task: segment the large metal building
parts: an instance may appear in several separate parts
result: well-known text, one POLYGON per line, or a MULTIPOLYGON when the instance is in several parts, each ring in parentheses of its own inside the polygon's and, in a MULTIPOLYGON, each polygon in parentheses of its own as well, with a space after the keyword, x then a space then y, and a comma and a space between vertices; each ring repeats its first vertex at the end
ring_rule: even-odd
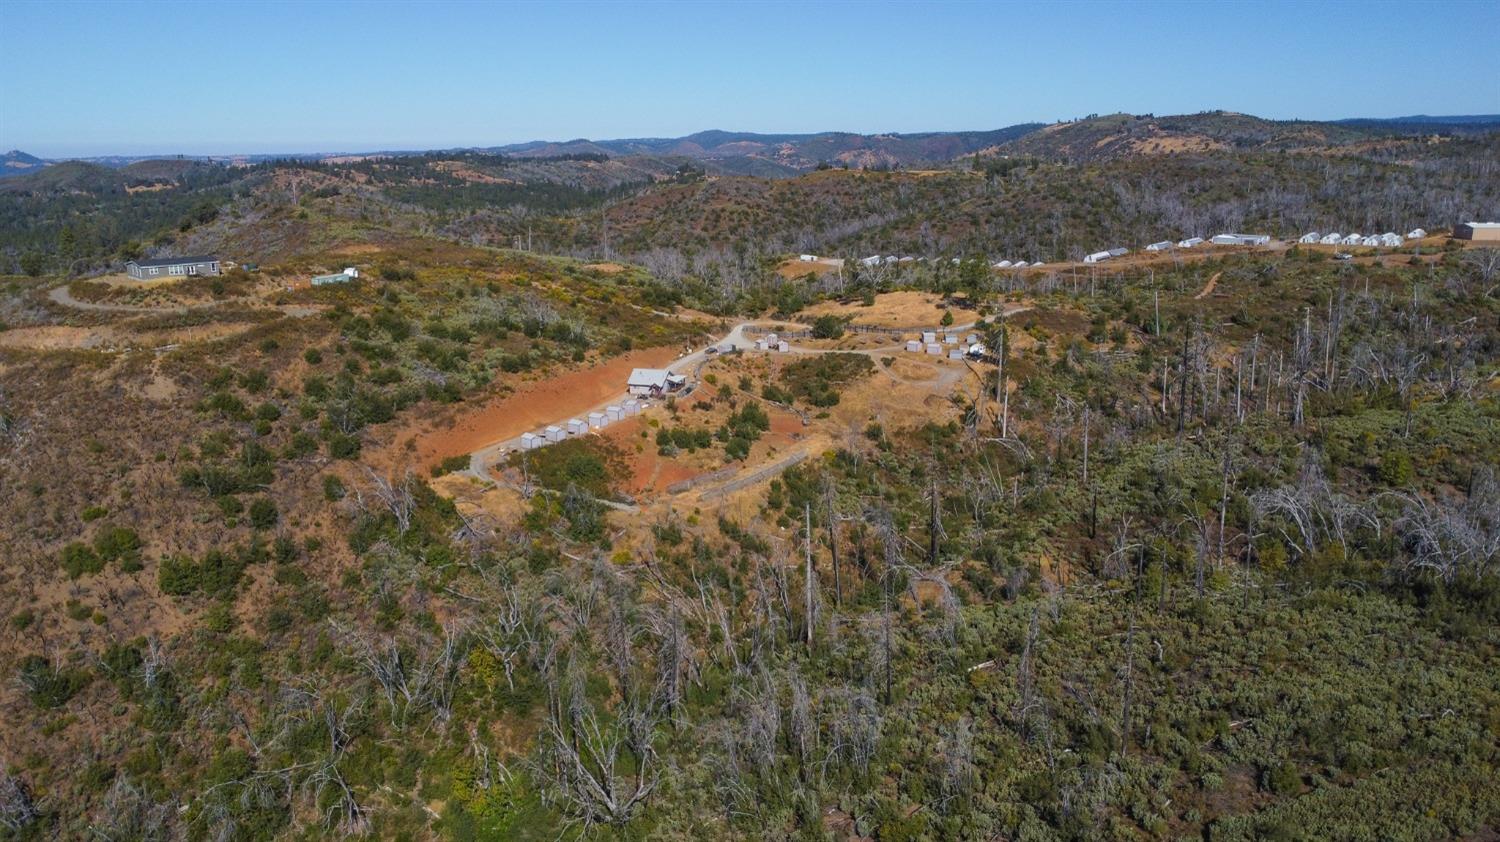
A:
POLYGON ((1500 242, 1500 222, 1467 222, 1455 226, 1453 237, 1463 239, 1479 242, 1500 242))

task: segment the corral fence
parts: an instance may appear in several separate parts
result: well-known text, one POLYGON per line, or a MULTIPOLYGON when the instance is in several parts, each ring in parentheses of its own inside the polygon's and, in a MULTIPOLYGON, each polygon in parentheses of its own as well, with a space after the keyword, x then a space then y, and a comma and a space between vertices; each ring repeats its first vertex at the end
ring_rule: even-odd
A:
POLYGON ((704 492, 703 500, 718 499, 759 482, 767 478, 775 475, 805 460, 809 454, 803 452, 798 452, 770 465, 745 474, 723 485, 704 492))
POLYGON ((696 487, 732 477, 737 469, 732 465, 712 472, 673 483, 667 486, 666 491, 671 494, 679 494, 690 490, 696 487))

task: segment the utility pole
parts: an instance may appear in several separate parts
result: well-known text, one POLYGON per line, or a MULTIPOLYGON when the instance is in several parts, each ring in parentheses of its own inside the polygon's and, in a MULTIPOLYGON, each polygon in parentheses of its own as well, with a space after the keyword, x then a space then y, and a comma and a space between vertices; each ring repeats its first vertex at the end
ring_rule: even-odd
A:
POLYGON ((811 649, 813 643, 814 577, 812 558, 812 544, 813 536, 811 531, 810 510, 810 501, 805 506, 805 571, 806 621, 806 635, 805 639, 807 647, 811 649))
POLYGON ((1086 487, 1089 480, 1090 417, 1090 407, 1086 405, 1084 409, 1083 426, 1083 453, 1082 482, 1086 487))

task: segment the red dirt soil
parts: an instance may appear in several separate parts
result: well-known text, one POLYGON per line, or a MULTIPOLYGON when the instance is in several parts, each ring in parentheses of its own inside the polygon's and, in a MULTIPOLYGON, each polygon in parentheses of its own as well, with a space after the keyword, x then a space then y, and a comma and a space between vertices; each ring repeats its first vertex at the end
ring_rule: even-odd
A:
POLYGON ((401 431, 395 438, 396 447, 404 447, 408 439, 415 438, 417 463, 424 466, 434 464, 447 457, 470 453, 488 445, 507 440, 549 424, 560 423, 623 394, 630 370, 637 367, 662 367, 679 357, 675 347, 666 346, 632 351, 591 367, 519 384, 513 392, 460 412, 451 424, 441 423, 436 430, 429 424, 401 431))
POLYGON ((606 428, 601 434, 618 445, 625 454, 630 468, 630 476, 626 483, 625 492, 633 496, 649 491, 664 492, 669 485, 700 475, 703 471, 659 454, 654 439, 642 440, 638 434, 645 428, 641 418, 632 418, 606 428), (637 445, 645 444, 640 452, 636 452, 637 445))

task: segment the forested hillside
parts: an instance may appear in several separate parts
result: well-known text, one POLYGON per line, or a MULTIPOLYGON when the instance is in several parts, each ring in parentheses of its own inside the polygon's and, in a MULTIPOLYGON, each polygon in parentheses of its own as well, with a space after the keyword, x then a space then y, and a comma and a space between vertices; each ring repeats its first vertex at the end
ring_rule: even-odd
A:
POLYGON ((4 182, 0 311, 0 840, 566 839, 1485 840, 1500 832, 1500 249, 1438 237, 1345 260, 1308 248, 1202 250, 1190 258, 1000 272, 989 258, 1067 259, 1089 245, 1214 231, 1433 227, 1500 207, 1497 137, 1484 135, 1316 151, 1239 148, 1089 161, 983 155, 928 171, 824 170, 776 181, 721 175, 698 159, 462 153, 231 167, 170 161, 113 170, 65 164, 4 182), (244 263, 220 276, 137 282, 108 274, 128 254, 205 252, 244 263), (790 277, 776 271, 786 254, 928 256, 886 269, 790 277), (686 384, 627 417, 623 385, 634 368, 675 370, 686 384), (533 448, 517 441, 573 421, 584 429, 533 448), (361 277, 314 288, 308 277, 349 266, 361 277))

